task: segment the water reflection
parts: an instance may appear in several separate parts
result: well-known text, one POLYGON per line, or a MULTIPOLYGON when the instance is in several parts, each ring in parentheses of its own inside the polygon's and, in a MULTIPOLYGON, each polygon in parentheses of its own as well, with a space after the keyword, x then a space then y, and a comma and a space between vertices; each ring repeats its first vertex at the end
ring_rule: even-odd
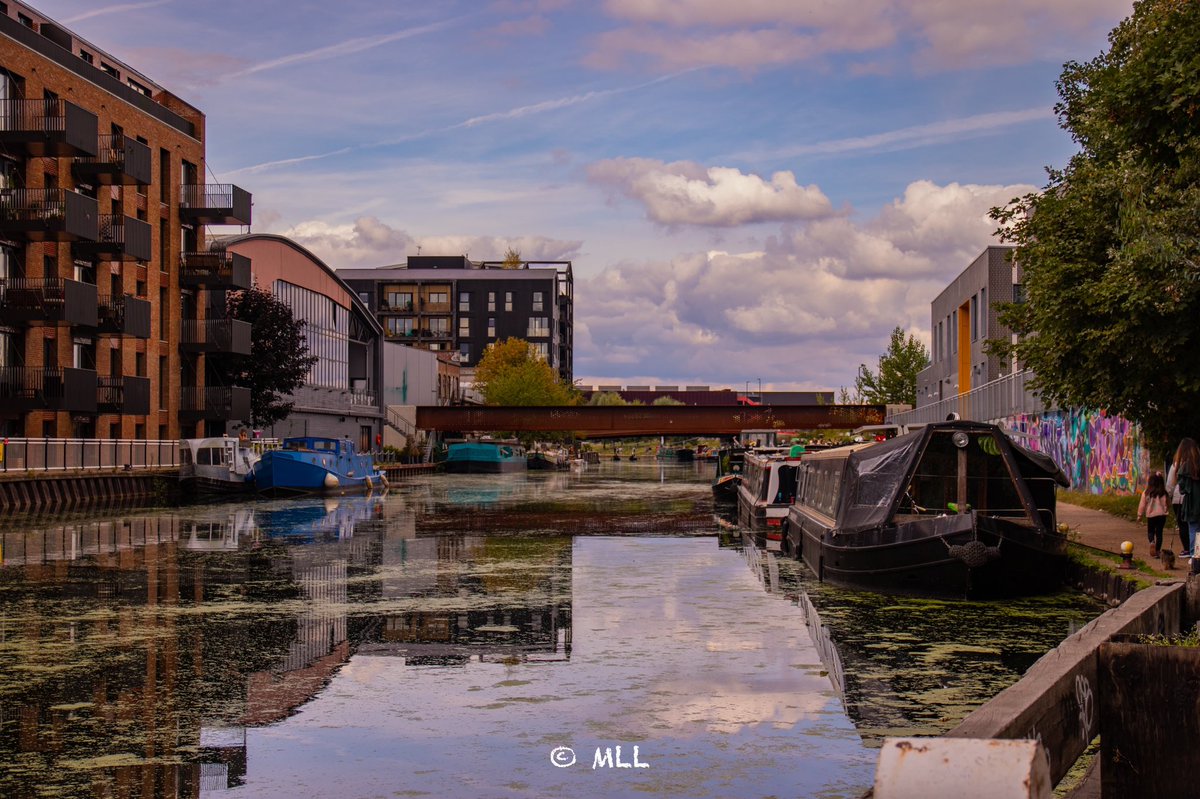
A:
POLYGON ((765 549, 762 538, 740 533, 723 536, 723 545, 742 551, 748 566, 766 591, 786 596, 801 610, 813 644, 865 743, 878 747, 886 735, 937 735, 953 728, 972 710, 1018 679, 1035 660, 1105 608, 1087 596, 1074 592, 993 602, 942 601, 853 591, 821 584, 803 565, 765 549))
MULTIPOLYGON (((952 712, 916 666, 951 677, 971 662, 996 679, 944 694, 965 705, 1011 674, 1027 651, 1005 642, 999 659, 945 643, 953 637, 911 617, 923 609, 887 600, 848 600, 805 582, 802 568, 725 534, 719 548, 707 477, 701 467, 618 463, 576 472, 489 476, 438 476, 412 481, 387 496, 256 502, 120 515, 34 520, 0 531, 0 796, 100 797, 445 795, 450 796, 726 796, 730 795, 855 796, 871 781, 871 743, 888 728, 935 730, 952 712), (592 771, 594 748, 638 745, 651 769, 592 771), (559 744, 577 748, 584 763, 572 770, 551 767, 547 754, 559 744)), ((1085 612, 1071 605, 1006 612, 1003 622, 976 625, 1011 642, 1052 618, 1085 612)))

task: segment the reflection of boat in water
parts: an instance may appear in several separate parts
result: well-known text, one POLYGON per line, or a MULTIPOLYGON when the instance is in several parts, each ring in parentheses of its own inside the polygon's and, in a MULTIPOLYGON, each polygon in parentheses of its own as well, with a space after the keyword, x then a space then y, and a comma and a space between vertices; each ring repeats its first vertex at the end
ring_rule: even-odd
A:
POLYGON ((662 461, 693 462, 695 459, 695 451, 686 447, 671 448, 673 447, 660 447, 656 453, 656 459, 662 461))
POLYGON ((496 473, 525 470, 528 466, 525 451, 517 441, 480 439, 476 440, 451 442, 448 446, 446 459, 443 464, 445 471, 453 473, 496 473))
POLYGON ((186 493, 219 494, 249 492, 254 489, 253 471, 261 456, 261 449, 251 448, 237 438, 223 436, 197 439, 184 439, 180 441, 180 464, 179 475, 181 486, 186 493))
POLYGON ((254 470, 255 487, 260 493, 277 494, 318 493, 342 493, 371 490, 386 485, 382 473, 376 470, 370 456, 356 453, 353 442, 348 439, 313 437, 296 437, 283 440, 282 448, 265 452, 254 470))
POLYGON ((293 543, 334 539, 340 540, 352 538, 358 524, 377 518, 382 511, 382 499, 376 496, 354 496, 293 501, 276 507, 258 509, 256 519, 259 530, 268 538, 285 539, 293 543))
POLYGON ((1038 593, 1061 587, 1067 540, 1055 528, 1055 484, 1067 485, 1066 479, 1051 459, 1016 446, 997 426, 970 422, 946 422, 926 426, 922 430, 878 443, 839 448, 802 456, 797 502, 788 516, 788 544, 822 580, 880 591, 948 596, 990 596, 1038 593))
POLYGON ((242 505, 232 506, 215 506, 212 512, 201 518, 186 518, 180 521, 180 539, 187 550, 211 552, 222 551, 236 551, 241 541, 252 538, 256 531, 254 509, 242 505))

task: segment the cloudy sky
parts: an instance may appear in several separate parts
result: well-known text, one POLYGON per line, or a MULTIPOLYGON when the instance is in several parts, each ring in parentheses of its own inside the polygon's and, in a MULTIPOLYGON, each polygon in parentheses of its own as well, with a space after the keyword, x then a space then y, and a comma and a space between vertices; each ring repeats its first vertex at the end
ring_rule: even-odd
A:
POLYGON ((632 383, 821 388, 852 384, 859 362, 874 363, 897 324, 928 341, 929 301, 992 240, 987 209, 1044 183, 1044 166, 1063 164, 1075 148, 1053 118, 1054 83, 1065 59, 1089 59, 1104 49, 1106 33, 1132 9, 1130 0, 526 0, 346 0, 324 4, 305 0, 139 0, 108 4, 94 0, 43 0, 35 6, 207 113, 209 181, 237 183, 254 193, 254 230, 290 235, 336 267, 391 265, 417 251, 499 260, 510 245, 529 258, 573 260, 576 274, 576 374, 583 383, 632 383))

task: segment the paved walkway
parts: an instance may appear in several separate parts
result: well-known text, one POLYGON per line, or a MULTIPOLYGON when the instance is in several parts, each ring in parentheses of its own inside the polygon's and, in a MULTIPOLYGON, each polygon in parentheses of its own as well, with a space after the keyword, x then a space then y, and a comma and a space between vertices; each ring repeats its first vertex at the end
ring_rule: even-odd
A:
MULTIPOLYGON (((1174 570, 1164 570, 1159 558, 1151 559, 1145 524, 1132 522, 1102 511, 1082 507, 1063 502, 1057 502, 1057 518, 1059 522, 1068 524, 1072 530, 1078 532, 1077 542, 1120 555, 1120 544, 1124 541, 1131 541, 1134 545, 1133 555, 1135 560, 1141 560, 1163 575, 1181 577, 1187 574, 1188 564, 1185 558, 1177 558, 1174 570)), ((1166 529, 1164 533, 1163 547, 1179 554, 1181 546, 1176 529, 1166 529)))

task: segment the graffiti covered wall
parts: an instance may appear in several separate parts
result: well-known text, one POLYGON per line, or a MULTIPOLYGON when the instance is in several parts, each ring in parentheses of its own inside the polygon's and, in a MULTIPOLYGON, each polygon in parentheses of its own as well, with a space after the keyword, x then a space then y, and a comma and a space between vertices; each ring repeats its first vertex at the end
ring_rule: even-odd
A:
POLYGON ((1047 454, 1061 467, 1070 480, 1072 489, 1098 494, 1107 493, 1129 494, 1137 492, 1144 488, 1149 468, 1149 453, 1144 445, 1140 428, 1121 417, 1096 411, 1071 410, 1009 416, 996 421, 1014 440, 1030 449, 1047 454))

